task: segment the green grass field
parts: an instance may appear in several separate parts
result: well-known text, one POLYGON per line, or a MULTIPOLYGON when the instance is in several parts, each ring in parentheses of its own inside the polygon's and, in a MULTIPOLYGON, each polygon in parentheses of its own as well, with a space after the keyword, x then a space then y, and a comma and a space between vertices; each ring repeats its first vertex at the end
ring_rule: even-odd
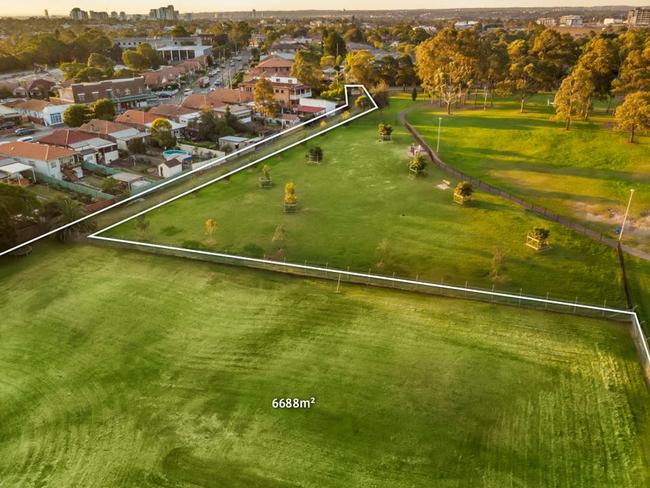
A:
POLYGON ((390 487, 638 487, 650 484, 650 397, 641 376, 633 347, 623 324, 472 302, 345 285, 341 294, 334 293, 335 284, 101 247, 51 244, 37 247, 30 257, 1 261, 0 291, 4 297, 0 325, 0 481, 1 487, 322 487, 359 486, 390 487), (285 396, 318 399, 310 410, 273 410, 272 399, 285 396))
POLYGON ((427 280, 503 290, 516 293, 533 294, 591 303, 624 306, 615 251, 537 217, 503 200, 484 193, 477 193, 471 206, 464 208, 452 204, 452 188, 446 190, 436 187, 447 177, 430 166, 427 175, 414 180, 408 176, 407 149, 413 138, 398 124, 396 113, 412 105, 411 100, 394 99, 389 109, 362 118, 318 138, 316 142, 295 148, 268 160, 275 185, 270 191, 256 188, 261 168, 251 169, 148 213, 149 228, 143 233, 130 221, 110 231, 105 235, 177 246, 225 251, 242 255, 333 266, 427 280), (527 232, 536 225, 551 228, 553 249, 538 255, 524 245, 527 232), (300 209, 295 215, 283 213, 283 186, 288 181, 295 181, 300 209), (377 142, 377 126, 380 121, 392 122, 395 130, 392 142, 377 142), (306 164, 307 148, 316 144, 324 148, 325 160, 319 165, 306 164), (213 241, 205 235, 204 224, 209 217, 216 220, 218 228, 213 241), (495 278, 491 273, 496 248, 504 256, 500 274, 495 278), (283 240, 273 242, 278 226, 282 229, 283 240))
POLYGON ((561 214, 613 233, 621 224, 631 187, 636 190, 626 241, 650 251, 650 137, 638 137, 638 144, 628 144, 626 134, 612 131, 613 118, 600 111, 587 122, 577 121, 569 132, 565 131, 563 122, 551 120, 553 109, 545 104, 549 95, 544 94, 533 98, 527 105, 526 114, 520 114, 518 103, 510 100, 498 99, 494 107, 486 111, 470 105, 448 117, 438 107, 427 104, 409 114, 407 118, 425 138, 435 145, 438 116, 443 116, 440 156, 450 165, 534 203, 551 209, 561 214))

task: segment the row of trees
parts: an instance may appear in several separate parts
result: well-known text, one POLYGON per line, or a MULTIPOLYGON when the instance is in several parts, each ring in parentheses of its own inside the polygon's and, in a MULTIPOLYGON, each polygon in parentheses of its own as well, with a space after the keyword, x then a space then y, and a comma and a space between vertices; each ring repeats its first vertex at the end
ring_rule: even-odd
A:
POLYGON ((91 119, 98 119, 112 121, 115 116, 115 108, 112 101, 109 99, 104 98, 98 100, 92 104, 88 105, 84 104, 72 104, 66 109, 63 115, 64 122, 70 127, 76 128, 80 126, 91 119))
POLYGON ((647 67, 650 62, 650 37, 647 32, 639 30, 623 32, 619 34, 603 33, 586 40, 577 40, 568 34, 562 34, 552 29, 534 28, 527 31, 514 33, 503 31, 490 32, 482 35, 476 30, 457 31, 452 27, 447 27, 420 44, 416 50, 416 72, 424 89, 431 95, 436 95, 446 106, 449 114, 455 102, 464 101, 471 87, 482 87, 486 93, 498 93, 515 96, 519 99, 522 113, 529 97, 543 90, 557 90, 568 75, 560 102, 568 98, 572 113, 588 114, 593 99, 610 99, 614 96, 648 89, 650 78, 647 67), (580 93, 584 100, 578 100, 571 94, 580 93))

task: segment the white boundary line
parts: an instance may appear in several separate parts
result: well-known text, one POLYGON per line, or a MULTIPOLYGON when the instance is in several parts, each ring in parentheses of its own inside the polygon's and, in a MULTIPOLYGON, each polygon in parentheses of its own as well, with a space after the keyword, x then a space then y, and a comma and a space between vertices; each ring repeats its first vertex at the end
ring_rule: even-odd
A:
POLYGON ((644 369, 650 366, 650 351, 646 337, 641 327, 637 313, 633 310, 626 310, 575 303, 507 293, 490 291, 400 278, 349 271, 332 268, 328 268, 256 258, 199 250, 142 242, 106 237, 94 234, 89 237, 94 239, 136 246, 141 246, 166 250, 231 259, 245 262, 290 267, 307 270, 321 272, 338 276, 342 275, 360 278, 366 278, 391 283, 415 285, 424 287, 473 293, 481 295, 498 297, 531 302, 557 305, 575 309, 581 309, 622 314, 630 317, 643 345, 643 351, 646 361, 646 365, 641 365, 644 369))
MULTIPOLYGON (((319 119, 330 116, 349 107, 349 99, 348 90, 352 88, 361 88, 372 103, 373 107, 365 111, 320 132, 307 137, 296 143, 290 145, 222 176, 182 194, 190 193, 206 185, 242 170, 278 153, 302 143, 337 127, 378 109, 378 106, 364 85, 356 84, 344 84, 345 104, 309 120, 287 129, 255 143, 224 156, 210 161, 206 164, 200 167, 164 181, 153 187, 128 197, 95 212, 44 233, 36 237, 0 252, 0 256, 4 255, 52 235, 62 230, 94 217, 100 214, 143 196, 189 176, 197 172, 206 170, 250 150, 296 130, 319 119)), ((103 229, 99 232, 112 228, 112 226, 103 229)), ((157 205, 148 210, 161 206, 157 205)), ((142 212, 133 217, 139 216, 142 212)))

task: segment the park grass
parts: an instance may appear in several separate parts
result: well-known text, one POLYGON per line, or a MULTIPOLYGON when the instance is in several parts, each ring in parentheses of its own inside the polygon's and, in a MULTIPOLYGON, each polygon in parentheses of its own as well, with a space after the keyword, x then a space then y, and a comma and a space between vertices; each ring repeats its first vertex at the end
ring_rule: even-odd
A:
POLYGON ((425 176, 414 179, 408 175, 406 149, 413 139, 397 121, 397 112, 416 105, 402 97, 394 99, 388 109, 368 115, 305 144, 267 160, 275 185, 270 191, 256 188, 261 168, 252 168, 146 214, 147 231, 138 230, 135 221, 127 222, 105 233, 109 236, 188 248, 221 251, 247 256, 305 263, 426 280, 534 295, 548 296, 567 300, 624 307, 619 271, 614 251, 494 196, 478 192, 470 206, 460 207, 452 203, 452 189, 442 190, 436 187, 447 176, 430 165, 425 176), (527 232, 537 226, 550 228, 552 249, 544 253, 536 253, 524 245, 527 232), (283 185, 289 181, 295 181, 300 210, 292 215, 283 212, 283 185), (321 165, 308 164, 305 159, 308 148, 318 144, 324 149, 324 161, 321 165), (382 121, 394 124, 393 142, 378 142, 377 126, 382 121), (491 276, 496 248, 505 257, 499 277, 491 276), (204 232, 204 222, 210 218, 217 220, 218 229, 212 241, 204 232), (272 241, 278 227, 283 230, 284 242, 272 241))
POLYGON ((631 188, 636 189, 626 241, 650 251, 650 137, 639 136, 637 144, 628 144, 626 134, 613 131, 613 117, 600 110, 587 122, 575 121, 570 131, 565 131, 563 122, 552 120, 553 110, 545 104, 550 95, 535 96, 527 105, 526 114, 521 114, 517 103, 508 99, 497 99, 494 107, 485 111, 471 104, 447 117, 436 105, 424 104, 406 117, 426 139, 435 146, 438 116, 443 116, 440 154, 444 161, 458 169, 532 202, 611 234, 620 226, 631 188))
POLYGON ((346 284, 340 294, 327 282, 101 247, 41 245, 29 257, 3 261, 0 271, 0 291, 4 297, 0 327, 0 478, 2 487, 45 486, 141 487, 320 487, 361 486, 387 487, 546 486, 640 487, 650 484, 650 401, 625 324, 346 284), (272 410, 273 397, 317 398, 311 410, 272 410))

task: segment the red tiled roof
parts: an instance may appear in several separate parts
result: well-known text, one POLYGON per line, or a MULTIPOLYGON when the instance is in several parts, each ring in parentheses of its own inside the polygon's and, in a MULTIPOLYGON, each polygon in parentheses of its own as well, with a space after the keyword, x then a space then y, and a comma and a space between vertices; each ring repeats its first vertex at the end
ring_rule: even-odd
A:
POLYGON ((77 130, 65 129, 60 129, 42 138, 38 139, 37 143, 44 144, 48 144, 58 146, 66 146, 94 138, 95 136, 91 134, 77 130))
POLYGON ((0 153, 1 155, 45 161, 49 161, 77 154, 77 152, 66 148, 44 144, 12 141, 8 143, 0 145, 0 153))
POLYGON ((119 123, 136 125, 145 126, 160 117, 154 114, 137 110, 128 110, 122 114, 116 117, 115 122, 119 123))
POLYGON ((279 56, 274 56, 272 55, 257 64, 256 68, 291 68, 295 62, 286 59, 279 56))
POLYGON ((150 109, 148 113, 153 114, 164 117, 175 117, 181 115, 185 115, 196 112, 195 110, 175 104, 161 104, 163 105, 156 106, 150 109))
POLYGON ((130 126, 110 121, 103 120, 99 119, 93 119, 79 127, 80 131, 88 132, 96 134, 103 134, 107 135, 125 130, 132 129, 130 126))

